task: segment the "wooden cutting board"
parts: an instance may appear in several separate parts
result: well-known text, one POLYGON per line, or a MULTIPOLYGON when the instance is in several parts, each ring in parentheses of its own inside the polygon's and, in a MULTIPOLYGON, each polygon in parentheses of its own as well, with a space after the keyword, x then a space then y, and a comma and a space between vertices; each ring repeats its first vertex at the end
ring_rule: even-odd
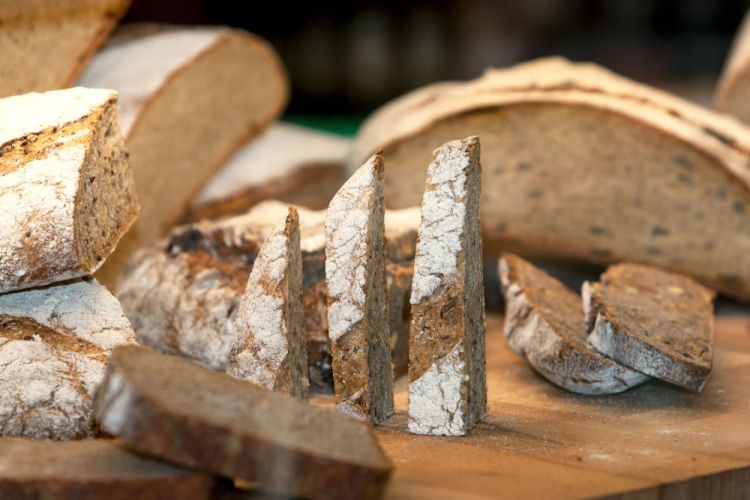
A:
POLYGON ((702 394, 694 394, 656 381, 619 395, 602 397, 578 396, 558 389, 538 376, 508 348, 502 334, 502 317, 494 315, 487 318, 489 414, 469 437, 459 438, 415 436, 407 433, 406 388, 404 379, 397 384, 397 414, 378 430, 379 439, 396 468, 386 498, 458 499, 463 498, 564 498, 604 496, 623 498, 750 498, 750 317, 737 316, 717 318, 713 372, 702 394))

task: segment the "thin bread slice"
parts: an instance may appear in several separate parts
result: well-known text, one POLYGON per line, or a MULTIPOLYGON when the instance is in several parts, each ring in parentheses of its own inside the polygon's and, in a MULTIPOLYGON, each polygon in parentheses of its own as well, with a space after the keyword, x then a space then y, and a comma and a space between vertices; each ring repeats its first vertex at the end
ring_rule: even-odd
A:
POLYGON ((715 98, 715 104, 717 109, 734 116, 746 123, 750 123, 750 13, 746 13, 735 39, 718 83, 715 98))

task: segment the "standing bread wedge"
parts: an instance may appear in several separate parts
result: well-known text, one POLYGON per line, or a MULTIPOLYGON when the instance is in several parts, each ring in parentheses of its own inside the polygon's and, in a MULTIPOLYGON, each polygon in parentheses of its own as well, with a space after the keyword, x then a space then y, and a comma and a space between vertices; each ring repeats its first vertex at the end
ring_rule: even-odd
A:
POLYGON ((325 229, 326 233, 325 265, 328 294, 328 319, 331 344, 334 391, 338 409, 357 418, 366 419, 375 425, 393 414, 392 368, 389 343, 388 303, 386 293, 383 186, 383 158, 376 154, 357 170, 332 199, 326 215, 325 229))
POLYGON ((745 15, 735 39, 718 84, 715 97, 715 105, 718 110, 732 115, 746 123, 750 123, 750 12, 745 15))
POLYGON ((302 312, 302 259, 300 245, 299 218, 296 208, 290 207, 287 217, 275 226, 260 248, 248 280, 235 320, 235 338, 227 364, 227 373, 235 377, 245 379, 271 390, 279 390, 301 399, 306 399, 309 392, 309 384, 302 312))
POLYGON ((463 140, 446 143, 434 152, 434 159, 428 168, 422 207, 422 219, 418 234, 411 299, 412 311, 409 345, 409 429, 411 433, 458 436, 467 434, 486 413, 485 320, 482 249, 479 209, 480 185, 480 149, 478 137, 470 137, 463 140))
POLYGON ((28 94, 0 99, 0 248, 0 293, 40 286, 91 274, 100 267, 137 216, 138 210, 133 179, 118 122, 117 92, 109 90, 73 88, 63 90, 28 94))

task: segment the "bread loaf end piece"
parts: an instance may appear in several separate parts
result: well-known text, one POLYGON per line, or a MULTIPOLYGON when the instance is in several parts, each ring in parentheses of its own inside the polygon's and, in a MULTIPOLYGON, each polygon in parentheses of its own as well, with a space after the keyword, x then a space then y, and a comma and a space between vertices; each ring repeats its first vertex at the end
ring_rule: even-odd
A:
POLYGON ((412 309, 409 344, 409 429, 411 433, 458 436, 467 434, 486 413, 485 335, 482 254, 479 208, 480 184, 480 147, 478 138, 470 137, 463 140, 446 143, 434 152, 434 161, 429 165, 422 206, 422 220, 418 234, 411 299, 412 309))
POLYGON ((226 369, 230 375, 251 381, 270 390, 279 390, 301 399, 306 399, 309 392, 309 385, 302 315, 302 267, 299 230, 299 217, 295 208, 290 207, 287 216, 273 228, 260 249, 252 270, 234 322, 234 339, 226 369))
POLYGON ((383 190, 384 185, 382 156, 375 154, 343 186, 330 203, 326 217, 326 277, 328 292, 328 310, 329 336, 331 341, 334 390, 338 409, 355 417, 368 420, 375 425, 393 414, 392 370, 389 341, 389 319, 386 293, 383 190))

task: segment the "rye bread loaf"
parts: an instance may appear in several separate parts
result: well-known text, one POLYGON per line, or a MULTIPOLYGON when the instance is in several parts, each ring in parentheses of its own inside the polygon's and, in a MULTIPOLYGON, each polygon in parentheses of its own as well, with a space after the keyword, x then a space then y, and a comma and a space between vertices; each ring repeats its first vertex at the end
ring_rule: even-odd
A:
POLYGON ((0 295, 0 435, 39 438, 66 439, 87 437, 97 433, 92 414, 92 399, 94 391, 103 378, 109 350, 115 346, 134 342, 134 334, 117 301, 103 286, 92 280, 56 285, 49 287, 0 295))
POLYGON ((0 2, 0 52, 3 64, 0 68, 0 97, 64 88, 73 85, 95 51, 103 42, 130 5, 130 0, 24 0, 0 2))
POLYGON ((712 368, 712 346, 714 322, 713 309, 713 293, 690 278, 647 266, 626 263, 612 266, 602 275, 599 283, 585 282, 583 288, 583 297, 590 344, 598 351, 627 366, 646 374, 698 392, 703 389, 712 368))
POLYGON ((0 233, 0 293, 38 286, 87 275, 99 268, 136 217, 138 210, 133 179, 118 122, 117 93, 109 90, 73 88, 64 90, 28 94, 0 99, 0 233))
POLYGON ((210 370, 176 357, 159 354, 145 347, 133 346, 115 349, 112 354, 105 379, 96 396, 96 414, 103 428, 140 453, 226 477, 256 483, 260 489, 285 495, 315 498, 378 498, 390 474, 391 466, 367 426, 337 412, 306 404, 289 397, 210 370))
POLYGON ((626 79, 591 64, 575 64, 553 57, 503 70, 489 70, 479 79, 463 83, 444 83, 417 90, 381 108, 364 124, 354 146, 349 167, 353 168, 375 150, 382 149, 386 168, 386 198, 389 209, 415 204, 432 149, 453 138, 477 133, 483 141, 483 231, 486 245, 492 253, 501 248, 529 255, 605 263, 627 260, 650 264, 691 275, 731 296, 750 299, 750 254, 744 251, 750 238, 750 131, 735 120, 626 79))
POLYGON ((192 203, 187 218, 195 221, 205 218, 213 219, 221 216, 242 214, 262 200, 275 199, 313 209, 324 209, 345 180, 344 163, 352 140, 343 137, 292 124, 280 122, 273 125, 238 151, 208 183, 192 203))
POLYGON ((446 143, 435 151, 433 162, 428 166, 422 206, 422 216, 418 234, 411 296, 412 314, 409 339, 409 380, 408 397, 409 431, 413 433, 456 436, 466 435, 486 413, 485 319, 482 250, 479 207, 481 166, 479 141, 476 136, 446 143))
MULTIPOLYGON (((286 214, 289 205, 269 200, 260 204, 244 215, 216 221, 207 221, 175 228, 169 237, 136 253, 131 260, 118 290, 118 295, 126 314, 131 320, 139 342, 163 352, 187 357, 205 366, 224 371, 233 335, 233 321, 259 248, 276 222, 286 214)), ((327 290, 325 280, 325 213, 299 208, 303 273, 303 309, 311 388, 317 391, 333 391, 327 314, 327 290)), ((409 311, 408 307, 416 233, 419 222, 418 209, 386 211, 387 272, 391 343, 397 373, 406 373, 409 311)))
POLYGON ((325 227, 326 239, 325 255, 326 259, 325 269, 328 294, 328 320, 331 345, 335 400, 337 409, 356 418, 368 420, 371 424, 378 424, 393 415, 393 379, 389 343, 388 305, 386 287, 384 228, 383 171, 382 156, 375 154, 347 180, 330 202, 326 215, 325 227))
POLYGON ((717 86, 715 98, 715 104, 717 109, 734 116, 746 123, 750 123, 750 73, 750 14, 746 14, 740 26, 717 86))
POLYGON ((297 209, 290 207, 287 216, 274 227, 259 249, 235 318, 234 335, 226 369, 227 373, 238 378, 246 379, 270 390, 279 390, 301 399, 307 399, 309 388, 307 355, 302 314, 302 261, 300 245, 299 220, 297 209))
POLYGON ((107 47, 95 57, 80 81, 85 86, 113 88, 120 92, 121 121, 142 206, 142 215, 99 276, 105 285, 113 287, 128 258, 136 249, 161 237, 177 222, 189 204, 208 180, 240 146, 263 129, 280 114, 287 101, 288 87, 286 76, 278 57, 267 42, 247 32, 225 28, 182 28, 156 32, 147 31, 140 36, 128 37, 107 47))
POLYGON ((96 500, 105 498, 109 500, 160 500, 166 498, 177 498, 189 500, 209 500, 215 480, 210 477, 129 452, 115 440, 103 439, 59 442, 16 438, 0 438, 0 498, 22 500, 42 499, 47 500, 96 500))
POLYGON ((589 395, 612 394, 624 391, 647 380, 648 376, 624 366, 594 350, 587 342, 588 334, 580 297, 554 278, 530 263, 513 254, 503 253, 499 264, 501 281, 505 302, 505 318, 504 333, 512 350, 528 361, 535 370, 555 385, 573 392, 589 395))

